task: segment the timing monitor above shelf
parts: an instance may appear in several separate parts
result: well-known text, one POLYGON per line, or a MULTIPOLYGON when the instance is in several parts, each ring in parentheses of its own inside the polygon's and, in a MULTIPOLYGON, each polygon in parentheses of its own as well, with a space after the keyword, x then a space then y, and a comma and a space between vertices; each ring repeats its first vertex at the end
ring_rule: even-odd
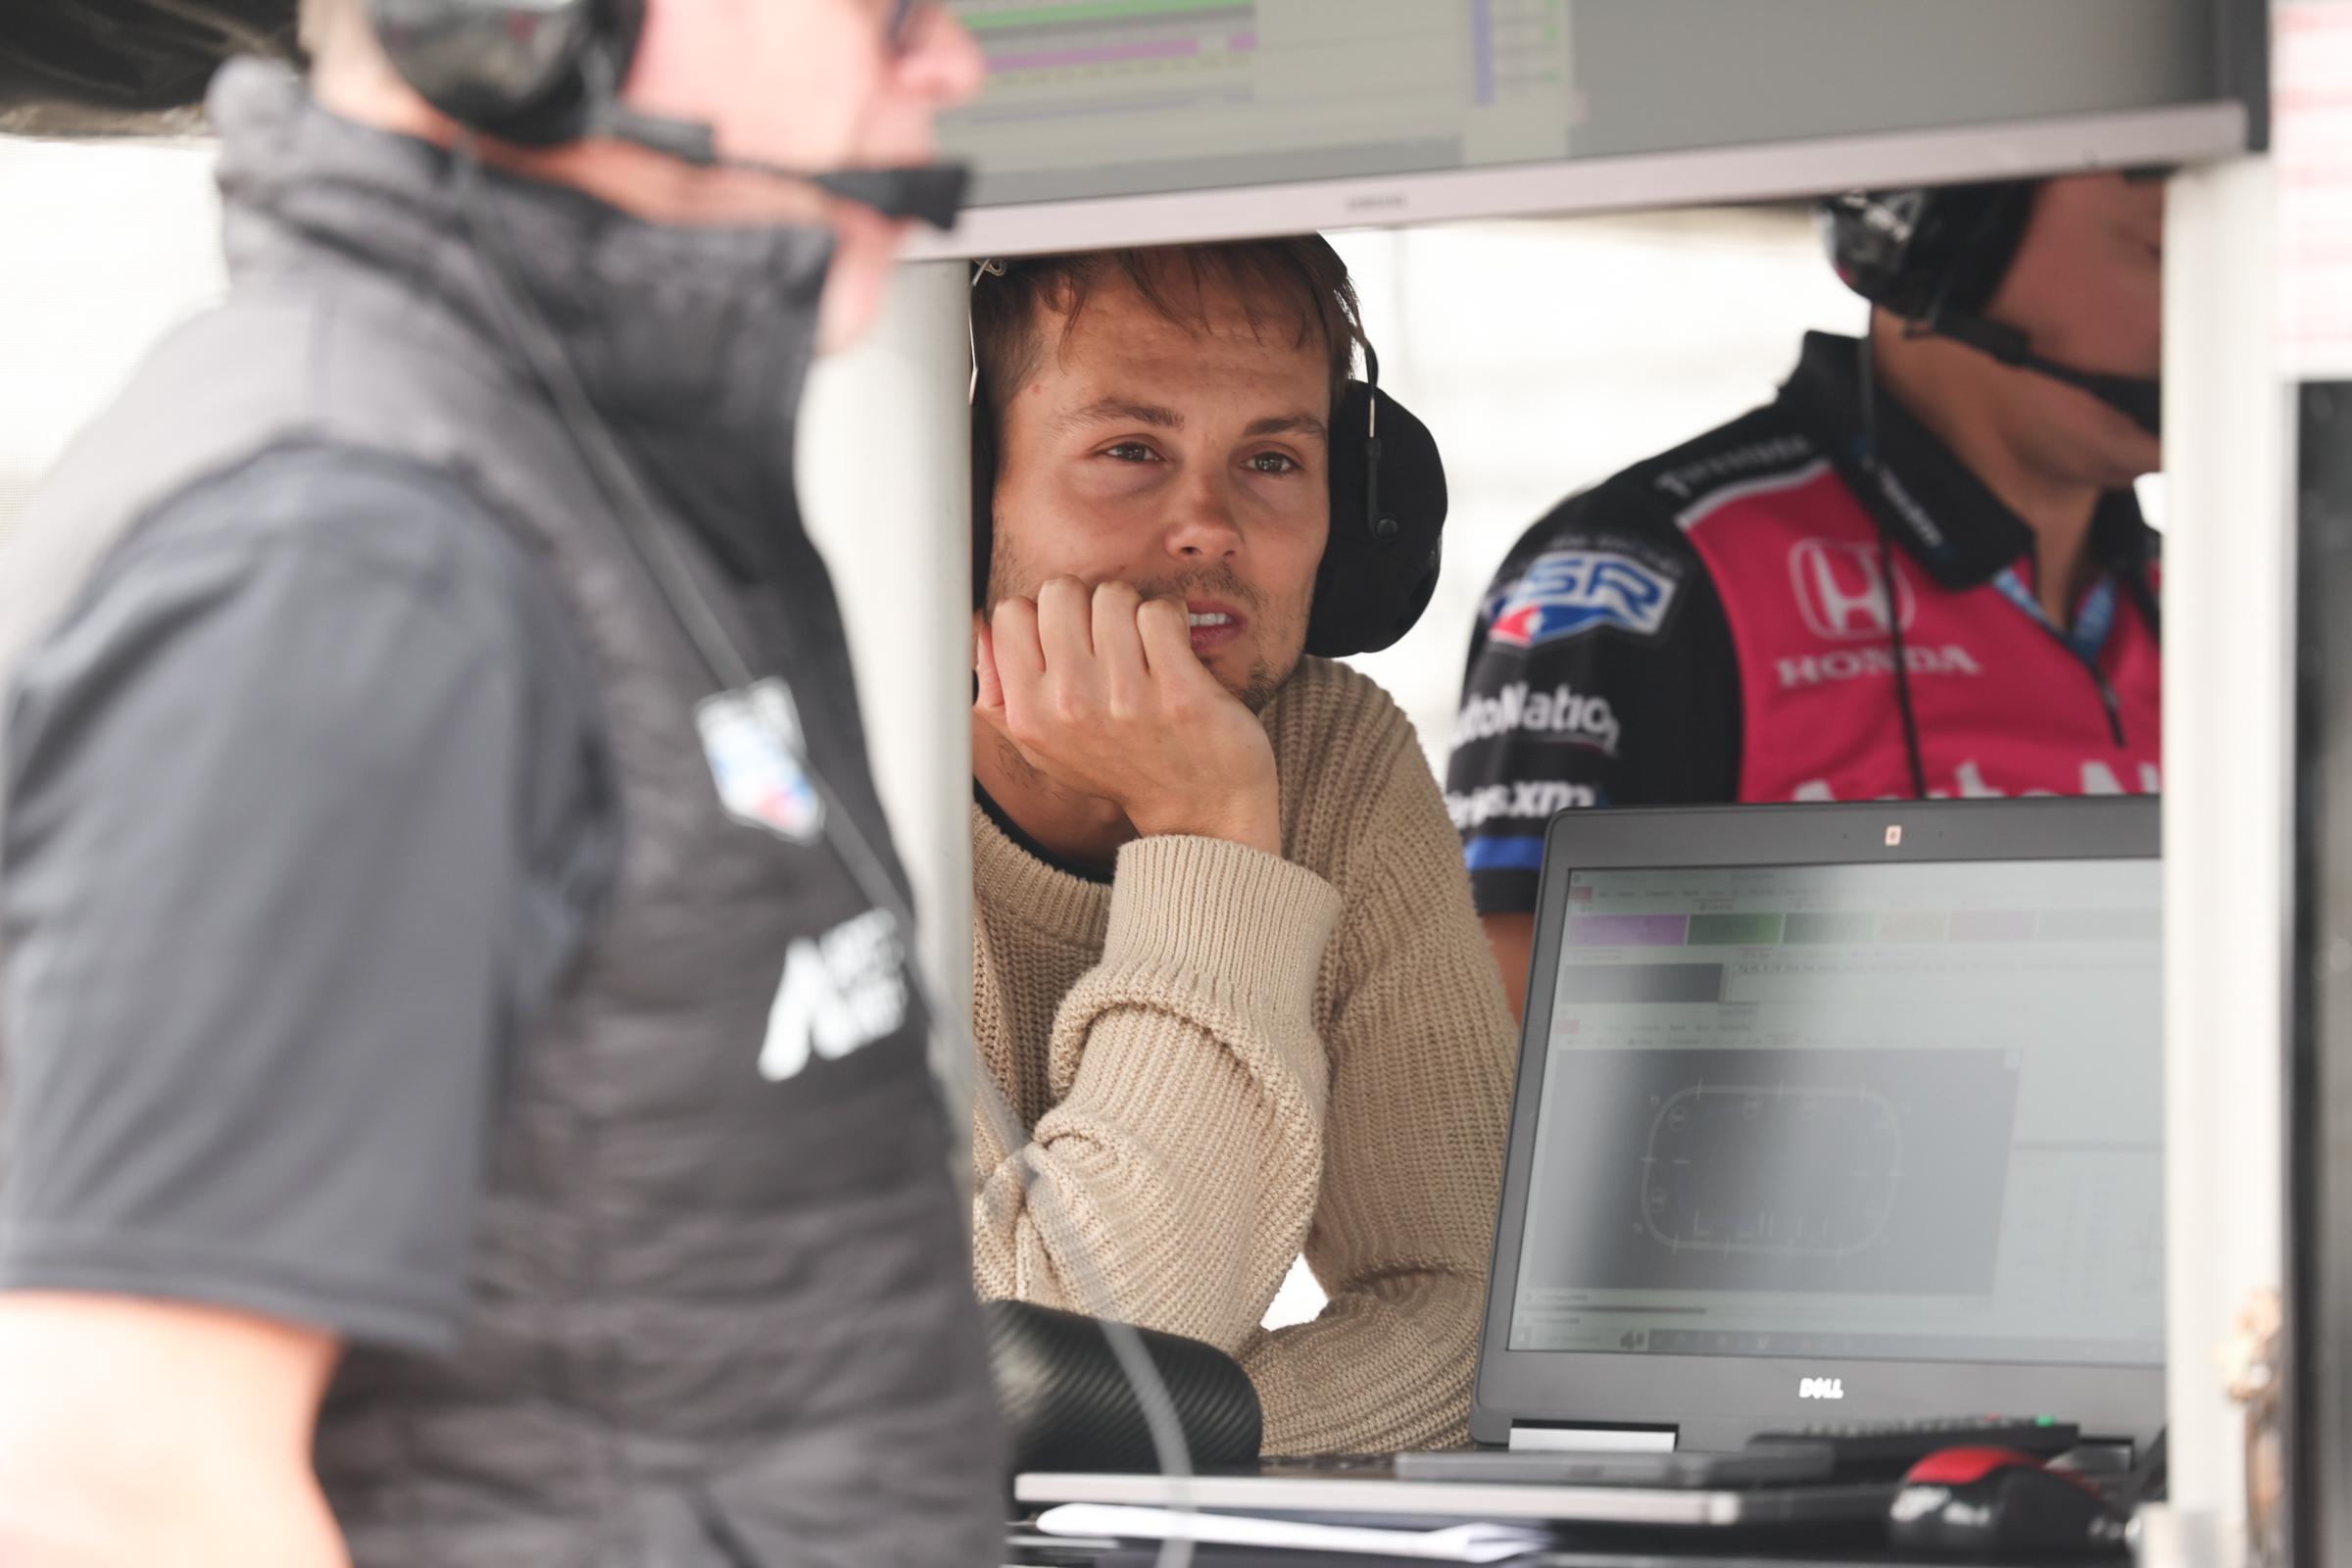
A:
MULTIPOLYGON (((2262 143, 2267 112, 2267 0, 945 0, 986 52, 989 83, 981 101, 944 117, 943 141, 978 166, 977 207, 952 235, 917 240, 915 256, 1001 254, 1368 225, 1784 198, 1859 185, 1933 182, 2211 158, 2262 143)), ((292 54, 294 0, 0 0, 0 132, 58 135, 193 132, 202 83, 228 53, 292 54)))
POLYGON ((976 208, 955 233, 921 243, 923 255, 980 255, 1326 228, 1790 197, 1854 185, 1944 181, 2212 158, 2258 143, 2264 112, 2265 16, 2256 0, 950 0, 990 62, 984 97, 943 119, 943 142, 980 168, 976 208))

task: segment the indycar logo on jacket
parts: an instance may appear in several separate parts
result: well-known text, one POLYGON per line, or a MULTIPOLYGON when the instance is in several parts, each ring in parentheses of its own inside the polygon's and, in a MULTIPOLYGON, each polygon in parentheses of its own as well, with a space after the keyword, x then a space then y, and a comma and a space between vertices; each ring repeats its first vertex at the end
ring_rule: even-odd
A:
POLYGON ((747 824, 764 828, 792 843, 808 845, 821 837, 825 815, 822 798, 805 761, 806 744, 796 706, 785 683, 771 676, 742 691, 717 694, 697 705, 696 717, 719 799, 728 815, 747 824))

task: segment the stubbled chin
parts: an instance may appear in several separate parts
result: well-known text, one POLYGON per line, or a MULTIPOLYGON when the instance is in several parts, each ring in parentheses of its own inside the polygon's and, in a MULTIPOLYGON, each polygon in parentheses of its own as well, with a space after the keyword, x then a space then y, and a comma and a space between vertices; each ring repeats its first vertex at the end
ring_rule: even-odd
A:
POLYGON ((1289 671, 1277 676, 1266 662, 1244 650, 1227 648, 1212 655, 1202 662, 1222 686, 1254 713, 1262 712, 1288 677, 1289 671))

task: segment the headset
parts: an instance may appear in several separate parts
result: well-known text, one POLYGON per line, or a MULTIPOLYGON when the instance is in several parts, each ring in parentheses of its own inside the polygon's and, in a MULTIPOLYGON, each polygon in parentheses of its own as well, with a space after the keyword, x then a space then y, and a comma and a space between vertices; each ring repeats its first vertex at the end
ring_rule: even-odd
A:
MULTIPOLYGON (((2006 275, 2022 244, 2040 181, 2021 180, 1949 187, 1853 191, 1823 201, 1818 210, 1824 240, 1838 276, 1855 293, 1931 334, 1951 338, 2006 363, 2065 382, 2108 403, 2152 434, 2161 434, 2161 394, 2158 380, 2082 370, 2035 354, 2026 333, 1982 315, 2006 275)), ((2132 171, 2128 177, 2152 177, 2157 172, 2132 171)))
MULTIPOLYGON (((1379 357, 1365 344, 1366 376, 1347 382, 1331 419, 1329 462, 1330 535, 1316 576, 1304 652, 1335 659, 1387 649, 1412 628, 1432 598, 1442 566, 1442 533, 1449 504, 1442 455, 1428 427, 1379 385, 1379 357)), ((999 465, 994 417, 980 396, 982 377, 975 341, 970 388, 973 607, 985 611, 994 536, 993 503, 999 465)), ((974 264, 973 289, 1019 264, 992 258, 974 264)))
MULTIPOLYGON (((464 128, 510 143, 540 148, 601 134, 699 167, 728 168, 800 180, 897 220, 916 219, 942 230, 953 226, 968 186, 969 169, 956 163, 818 172, 719 157, 711 125, 637 114, 616 99, 635 54, 644 21, 644 0, 365 0, 369 24, 396 73, 429 104, 464 128)), ((918 9, 917 0, 896 0, 885 36, 893 49, 904 48, 918 9)))

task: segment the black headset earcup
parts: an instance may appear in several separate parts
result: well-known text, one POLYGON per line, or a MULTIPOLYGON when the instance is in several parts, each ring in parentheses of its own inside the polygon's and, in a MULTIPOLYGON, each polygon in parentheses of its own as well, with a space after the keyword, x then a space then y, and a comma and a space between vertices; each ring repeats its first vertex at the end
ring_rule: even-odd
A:
POLYGON ((1442 536, 1448 501, 1442 456, 1429 428, 1387 393, 1356 380, 1349 384, 1333 416, 1330 461, 1331 533, 1317 578, 1305 651, 1327 659, 1373 652, 1392 646, 1412 627, 1433 596, 1442 563, 1442 536), (1371 416, 1374 398, 1378 399, 1377 425, 1371 416), (1370 449, 1377 428, 1377 457, 1370 449))
POLYGON ((1932 193, 1924 189, 1853 191, 1823 199, 1816 207, 1817 225, 1832 267, 1844 285, 1867 301, 1908 318, 1925 302, 1924 294, 1916 302, 1905 295, 1905 262, 1918 232, 1923 210, 1932 193))
POLYGON ((463 125, 502 140, 527 145, 551 145, 583 136, 598 105, 588 70, 596 62, 609 91, 625 79, 643 23, 643 0, 367 0, 369 22, 393 69, 429 104, 463 125))
POLYGON ((1959 186, 1856 192, 1823 201, 1819 211, 1826 248, 1840 279, 1857 294, 1906 319, 1923 319, 1939 308, 1974 314, 1981 312, 2004 279, 2021 244, 2038 185, 2036 181, 2008 181, 1959 186))
POLYGON ((2033 181, 2010 181, 1939 188, 1930 192, 1926 214, 1907 265, 1948 309, 1979 315, 1999 287, 2018 252, 2038 185, 2033 181))

